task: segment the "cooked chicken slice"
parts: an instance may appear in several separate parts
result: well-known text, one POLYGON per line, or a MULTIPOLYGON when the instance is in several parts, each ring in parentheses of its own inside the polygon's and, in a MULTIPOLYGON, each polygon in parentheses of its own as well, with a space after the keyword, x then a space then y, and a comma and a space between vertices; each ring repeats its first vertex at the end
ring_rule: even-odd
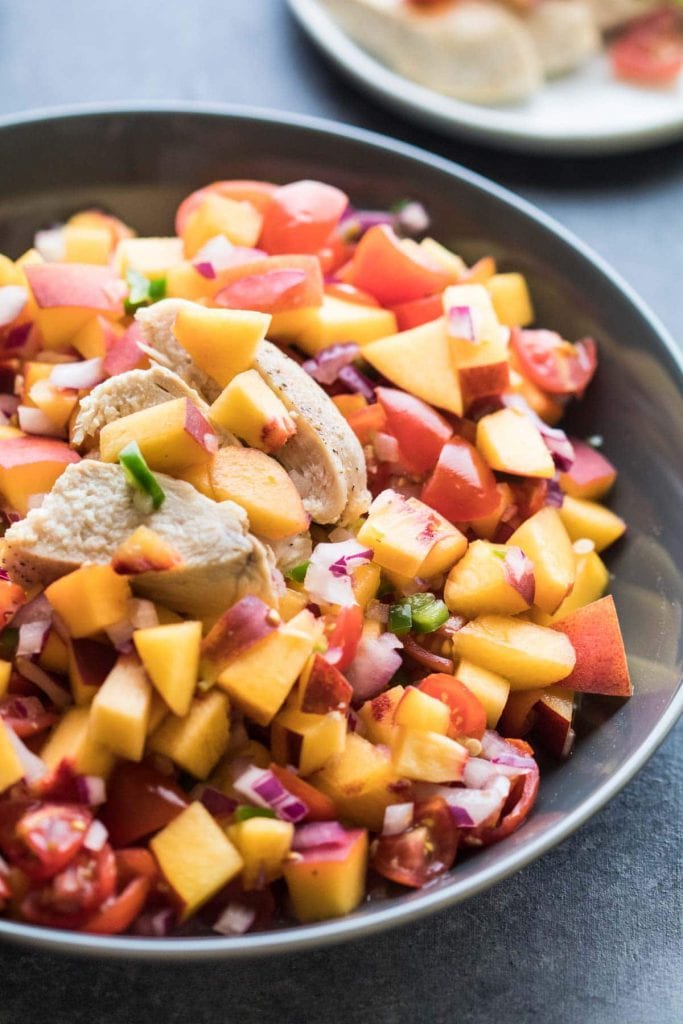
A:
POLYGON ((551 77, 561 75, 576 68, 599 50, 601 39, 590 4, 583 0, 544 0, 529 11, 524 20, 533 38, 546 76, 551 77))
POLYGON ((148 307, 139 309, 136 314, 136 319, 141 325, 146 344, 159 353, 159 362, 173 371, 188 384, 204 396, 211 404, 223 390, 213 379, 196 365, 186 350, 182 347, 173 334, 173 325, 180 308, 195 305, 186 299, 165 299, 148 307))
MULTIPOLYGON (((333 403, 318 384, 292 360, 267 340, 260 345, 254 367, 295 417, 298 432, 275 455, 288 472, 303 499, 306 510, 317 523, 350 522, 367 510, 369 503, 364 455, 357 439, 333 403)), ((173 321, 185 301, 172 299, 160 302, 136 314, 144 326, 150 345, 162 354, 185 381, 195 383, 205 395, 213 400, 220 391, 218 385, 198 368, 173 335, 173 321)))
POLYGON ((461 3, 422 8, 396 0, 324 0, 326 6, 351 38, 397 72, 433 90, 464 101, 483 104, 509 103, 521 100, 532 94, 540 86, 543 76, 541 64, 527 28, 514 13, 497 3, 484 0, 465 0, 461 3))
POLYGON ((604 30, 615 28, 637 17, 648 13, 662 6, 662 0, 589 0, 599 27, 604 30))
MULTIPOLYGON (((133 370, 113 377, 96 386, 81 403, 71 433, 72 445, 90 450, 97 447, 100 431, 107 423, 151 406, 161 405, 174 399, 186 397, 191 400, 204 415, 208 415, 208 407, 200 395, 174 372, 160 365, 156 365, 147 370, 133 370)), ((222 431, 224 444, 239 444, 228 431, 222 431)))
POLYGON ((203 619, 212 619, 245 594, 256 594, 272 604, 273 596, 270 562, 266 548, 248 532, 247 514, 232 502, 216 503, 200 494, 190 484, 159 474, 158 479, 167 497, 160 509, 147 515, 140 510, 119 466, 86 459, 71 466, 62 474, 40 508, 32 510, 26 518, 14 524, 5 534, 1 561, 11 578, 25 587, 47 584, 87 562, 108 563, 119 545, 144 522, 183 556, 184 564, 172 570, 144 573, 130 578, 135 592, 176 610, 203 619))
POLYGON ((269 540, 263 542, 269 545, 273 553, 277 567, 282 573, 286 573, 293 568, 309 560, 312 553, 312 540, 309 532, 305 532, 295 536, 275 541, 269 540))
POLYGON ((260 344, 254 364, 255 368, 294 416, 297 427, 296 433, 275 454, 290 476, 302 498, 306 509, 314 521, 321 523, 350 523, 370 507, 365 459, 360 443, 337 408, 320 386, 296 363, 269 341, 260 344))

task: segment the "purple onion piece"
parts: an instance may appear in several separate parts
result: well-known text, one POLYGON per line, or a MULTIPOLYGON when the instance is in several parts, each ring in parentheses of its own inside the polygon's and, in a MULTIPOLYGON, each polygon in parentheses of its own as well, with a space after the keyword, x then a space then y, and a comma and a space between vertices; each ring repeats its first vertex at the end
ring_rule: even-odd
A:
POLYGON ((533 604, 535 593, 535 576, 533 564, 519 547, 512 546, 507 549, 504 561, 504 571, 506 582, 518 592, 527 605, 533 604))
POLYGON ((340 371, 360 355, 360 349, 357 344, 350 342, 336 344, 324 349, 315 357, 304 362, 302 368, 320 384, 329 385, 333 384, 337 379, 340 371))
POLYGON ((371 403, 375 401, 375 395, 374 386, 370 379, 353 365, 347 365, 340 370, 337 376, 337 382, 345 387, 347 391, 353 394, 359 394, 371 403))
POLYGON ((564 500, 564 496, 558 481, 556 479, 548 480, 548 488, 546 494, 545 504, 551 507, 558 508, 562 507, 564 500))
POLYGON ((453 306, 448 309, 447 314, 447 332, 450 337, 476 344, 478 340, 475 329, 472 310, 470 306, 453 306))
POLYGON ((345 829, 336 821, 327 821, 323 822, 313 822, 299 827, 295 832, 291 848, 296 851, 300 851, 322 847, 336 847, 345 845, 348 839, 345 829))

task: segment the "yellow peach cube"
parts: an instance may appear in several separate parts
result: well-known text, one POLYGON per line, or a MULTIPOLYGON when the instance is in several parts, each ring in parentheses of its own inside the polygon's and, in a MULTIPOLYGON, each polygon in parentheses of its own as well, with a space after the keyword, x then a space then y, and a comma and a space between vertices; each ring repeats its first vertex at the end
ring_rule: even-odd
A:
POLYGON ((392 742, 392 763, 398 775, 417 781, 440 783, 461 781, 468 754, 467 750, 456 741, 440 733, 418 730, 401 726, 392 742))
POLYGON ((486 284, 486 288, 491 296, 496 314, 501 324, 510 327, 526 327, 533 323, 535 316, 527 283, 525 277, 518 273, 499 273, 492 276, 486 284))
POLYGON ((508 540, 509 546, 518 546, 533 563, 535 584, 534 605, 548 614, 554 613, 573 587, 576 573, 576 556, 568 534, 556 509, 546 506, 522 523, 508 540))
POLYGON ((413 686, 408 686, 395 709, 393 721, 395 726, 403 726, 408 729, 432 732, 446 735, 449 729, 451 715, 450 710, 444 702, 425 693, 413 686))
POLYGON ((126 618, 128 609, 127 603, 131 595, 130 586, 125 578, 115 573, 111 565, 86 564, 46 587, 45 596, 64 623, 70 635, 75 638, 86 637, 102 630, 126 618))
POLYGON ((289 854, 294 834, 294 827, 291 823, 271 818, 256 816, 229 826, 227 833, 243 860, 243 866, 241 879, 244 889, 248 891, 262 886, 264 881, 270 882, 282 876, 284 864, 289 854))
POLYGON ((152 693, 152 687, 138 658, 134 655, 121 655, 113 669, 95 695, 90 710, 90 728, 93 739, 109 748, 117 755, 135 761, 142 760, 147 732, 152 693))
POLYGON ((596 552, 601 552, 621 537, 626 530, 626 523, 611 510, 596 502, 565 495, 559 514, 572 542, 585 538, 594 542, 596 552))
POLYGON ((115 764, 116 758, 112 750, 97 740, 90 729, 89 707, 76 707, 66 710, 40 751, 40 757, 50 770, 54 770, 62 760, 70 761, 75 771, 81 774, 108 777, 115 764))
POLYGON ((282 402, 254 369, 247 369, 232 378, 222 393, 211 406, 210 419, 216 425, 233 433, 251 447, 267 453, 276 452, 297 432, 295 422, 282 402))
POLYGON ((444 599, 450 611, 469 619, 488 613, 513 615, 528 609, 531 603, 510 583, 506 571, 506 561, 507 549, 505 545, 479 540, 471 543, 461 560, 454 565, 448 576, 444 591, 444 599))
POLYGON ((303 923, 343 916, 349 913, 362 901, 364 894, 368 852, 368 837, 364 830, 347 831, 348 844, 335 847, 321 847, 305 851, 285 864, 284 873, 296 917, 303 923))
POLYGON ((510 683, 512 689, 524 689, 539 688, 558 682, 570 675, 575 665, 576 655, 572 645, 566 636, 551 629, 515 618, 493 615, 485 615, 472 620, 453 636, 453 647, 455 654, 493 672, 503 675, 510 683))
POLYGON ((339 712, 334 712, 327 714, 311 714, 288 708, 278 714, 271 726, 271 747, 275 761, 284 766, 292 763, 304 777, 322 768, 329 758, 343 751, 346 743, 347 733, 346 717, 339 712))
POLYGON ((213 689, 204 695, 194 697, 188 714, 181 718, 175 715, 168 715, 150 738, 149 746, 152 751, 168 757, 181 768, 200 779, 206 779, 226 751, 229 739, 230 717, 230 707, 228 699, 221 691, 213 689))
POLYGON ((405 798, 400 789, 398 775, 394 767, 388 749, 374 745, 356 733, 348 733, 344 751, 330 759, 323 768, 309 778, 309 782, 332 799, 341 817, 377 832, 381 831, 386 807, 391 804, 402 802, 405 798))
POLYGON ((183 717, 189 711, 198 677, 202 624, 198 621, 186 621, 179 623, 139 629, 133 633, 133 641, 145 669, 155 687, 175 715, 183 717))
POLYGON ((191 259, 206 243, 221 234, 236 246, 253 247, 257 244, 261 231, 263 220, 262 216, 252 204, 215 195, 209 195, 189 217, 183 235, 185 254, 191 259))
POLYGON ((555 469, 552 457, 539 430, 529 418, 515 410, 506 408, 482 417, 477 423, 476 446, 492 469, 517 475, 551 479, 554 475, 555 469))
POLYGON ((24 768, 10 737, 10 728, 0 718, 0 793, 2 793, 24 777, 24 768))
POLYGON ((495 729, 507 702, 510 691, 510 682, 496 673, 480 667, 462 658, 455 673, 455 677, 473 693, 485 708, 488 728, 495 729))
POLYGON ((196 364, 222 387, 226 386, 236 375, 248 369, 254 360, 258 347, 265 337, 270 323, 270 315, 255 311, 210 308, 197 304, 180 308, 173 325, 173 332, 178 342, 190 355, 196 364))
POLYGON ((180 398, 153 407, 149 407, 107 423, 100 433, 100 454, 103 462, 116 462, 123 447, 134 441, 138 443, 141 452, 150 469, 173 475, 186 467, 208 461, 217 448, 217 438, 211 426, 196 406, 186 398, 180 398))

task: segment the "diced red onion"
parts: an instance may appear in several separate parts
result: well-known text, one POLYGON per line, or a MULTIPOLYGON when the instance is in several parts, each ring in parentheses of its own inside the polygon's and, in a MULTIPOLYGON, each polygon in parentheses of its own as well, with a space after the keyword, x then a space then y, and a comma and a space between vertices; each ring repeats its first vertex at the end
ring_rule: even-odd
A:
POLYGON ((256 917, 256 913, 254 909, 240 904, 231 902, 221 914, 213 925, 213 930, 218 933, 224 935, 240 935, 246 933, 252 925, 256 917))
POLYGON ((336 847, 345 845, 349 839, 347 833, 337 820, 308 823, 296 829, 291 848, 296 851, 301 851, 323 847, 336 847))
POLYGON ((555 479, 548 480, 548 487, 546 492, 545 505, 556 508, 561 508, 564 501, 564 496, 558 481, 555 479))
POLYGON ((19 315, 25 307, 28 296, 28 292, 26 288, 18 285, 5 285, 0 288, 0 327, 5 327, 14 321, 19 315))
POLYGON ((397 835, 407 830, 412 825, 414 812, 414 802, 405 803, 389 805, 385 810, 382 831, 382 835, 397 835))
POLYGON ((35 233, 34 240, 34 247, 46 262, 60 262, 65 260, 66 256, 66 238, 64 225, 58 225, 48 229, 41 230, 35 233))
POLYGON ((340 370, 354 361, 360 354, 360 349, 357 344, 349 342, 336 344, 324 349, 313 358, 306 360, 301 367, 320 384, 331 385, 336 381, 340 370))
POLYGON ((80 390, 87 390, 93 387, 104 379, 103 360, 100 356, 92 359, 77 362, 56 364, 49 377, 50 382, 56 387, 80 390))
POLYGON ((13 626, 18 627, 32 623, 41 623, 47 631, 54 618, 53 608, 43 591, 34 598, 22 606, 16 613, 12 622, 13 626))
POLYGON ((235 246, 223 235, 217 235, 204 244, 194 257, 193 265, 198 272, 208 279, 214 279, 221 270, 258 260, 267 256, 265 250, 249 247, 235 246), (205 271, 209 265, 213 273, 207 273, 199 268, 198 264, 204 265, 205 271))
POLYGON ((397 463, 400 459, 400 452, 398 442, 392 435, 382 432, 377 432, 374 436, 373 441, 373 445, 377 459, 381 462, 397 463))
POLYGON ((39 654, 42 650, 50 628, 50 620, 46 621, 37 621, 23 624, 19 628, 19 635, 16 655, 22 657, 29 657, 35 654, 39 654))
POLYGON ((133 642, 132 640, 134 629, 133 625, 129 619, 124 619, 106 628, 105 632, 110 641, 119 653, 130 653, 133 649, 133 642))
POLYGON ((205 784, 201 784, 193 789, 192 796, 200 801, 213 817, 227 817, 232 814, 238 805, 238 802, 217 788, 205 784))
POLYGON ((518 592, 527 605, 533 604, 535 593, 535 574, 534 565, 519 547, 509 546, 506 552, 504 562, 504 574, 506 582, 518 592))
POLYGON ((195 270, 202 276, 207 279, 211 280, 216 278, 216 272, 212 263, 207 261, 200 261, 193 264, 195 270))
POLYGON ((20 401, 17 396, 5 394, 0 394, 0 411, 7 417, 13 416, 16 412, 20 401))
POLYGON ((343 385, 347 392, 354 394, 359 394, 369 402, 373 402, 375 397, 374 387, 369 378, 359 370, 355 365, 350 364, 341 368, 337 377, 337 383, 343 385))
POLYGON ((154 627, 160 624, 156 607, 152 601, 145 599, 134 598, 129 600, 128 605, 128 610, 130 621, 135 629, 141 629, 154 627))
POLYGON ((56 683, 47 672, 25 657, 17 657, 16 662, 17 671, 41 690, 57 708, 64 709, 72 703, 71 694, 56 683))
POLYGON ((375 621, 386 624, 389 618, 389 605, 373 599, 368 605, 365 612, 366 618, 371 621, 375 621))
POLYGON ((495 776, 504 775, 511 777, 516 777, 523 773, 518 769, 492 762, 480 757, 470 757, 465 766, 463 776, 463 781, 466 787, 472 789, 483 789, 495 776))
POLYGON ((448 309, 447 314, 447 332, 450 337, 460 340, 464 340, 473 344, 477 344, 478 340, 475 328, 472 308, 468 306, 453 306, 448 309))
POLYGON ((535 767, 536 763, 534 758, 526 757, 519 755, 502 755, 497 757, 493 757, 490 763, 495 765, 509 767, 524 770, 528 770, 535 767))
POLYGON ((377 637, 366 634, 362 636, 354 660, 345 673, 347 679, 353 689, 355 699, 364 701, 375 696, 383 690, 401 665, 402 661, 399 651, 404 646, 393 633, 386 632, 377 637))
MULTIPOLYGON (((417 784, 417 794, 420 799, 430 796, 440 796, 447 804, 454 822, 458 828, 475 828, 491 819, 497 819, 504 805, 507 796, 497 784, 498 780, 494 778, 496 785, 491 788, 481 789, 470 789, 459 787, 450 787, 428 784, 417 784)), ((507 783, 509 793, 509 782, 506 778, 503 782, 507 783)))
POLYGON ((303 802, 295 798, 282 784, 270 770, 249 766, 233 783, 234 789, 251 802, 259 806, 274 810, 277 816, 283 820, 295 823, 301 820, 307 816, 309 809, 303 802))
POLYGON ((412 235, 419 235, 425 233, 429 228, 431 221, 429 214, 423 204, 417 201, 409 201, 402 205, 398 212, 397 218, 398 226, 405 234, 412 235))
MULTIPOLYGON (((486 730, 482 739, 482 756, 492 762, 509 765, 520 759, 520 754, 518 748, 509 743, 493 730, 486 730)), ((525 763, 524 767, 533 768, 537 765, 534 758, 522 756, 522 759, 525 763)))
POLYGON ((87 831, 82 845, 88 850, 94 852, 98 852, 102 850, 108 838, 108 831, 102 822, 98 819, 94 819, 87 831))
POLYGON ((101 777, 93 775, 76 775, 76 784, 80 801, 85 804, 92 807, 99 806, 105 803, 106 799, 106 788, 104 780, 101 777))
POLYGON ((334 544, 321 543, 317 545, 311 556, 304 581, 304 587, 313 601, 347 606, 357 603, 351 585, 350 573, 356 568, 372 559, 372 550, 363 547, 354 539, 334 544))
POLYGON ((11 728, 7 728, 7 734, 8 738, 15 751, 24 771, 24 777, 29 784, 36 782, 44 776, 48 770, 46 765, 39 757, 32 753, 29 749, 15 733, 11 728))
POLYGON ((147 912, 138 916, 132 927, 133 932, 137 935, 149 937, 164 937, 169 935, 175 926, 176 920, 175 912, 169 907, 153 912, 147 912))
POLYGON ((60 437, 64 432, 62 427, 57 424, 39 408, 37 408, 19 405, 17 411, 18 419, 20 428, 26 433, 36 435, 60 437))
POLYGON ((337 231, 341 238, 346 241, 352 241, 356 240, 372 227, 382 225, 397 226, 398 217, 394 212, 364 209, 358 210, 348 207, 338 226, 337 231))

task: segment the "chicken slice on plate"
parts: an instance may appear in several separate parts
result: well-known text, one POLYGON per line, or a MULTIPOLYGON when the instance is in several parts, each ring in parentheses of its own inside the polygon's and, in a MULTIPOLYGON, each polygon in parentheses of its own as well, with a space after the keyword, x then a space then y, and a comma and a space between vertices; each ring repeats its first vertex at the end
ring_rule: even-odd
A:
POLYGON ((457 99, 480 104, 510 103, 522 100, 535 92, 543 82, 543 70, 535 45, 526 26, 515 13, 498 3, 485 0, 464 0, 460 3, 421 7, 396 0, 324 0, 324 5, 353 40, 400 74, 426 87, 457 99))
MULTIPOLYGON (((97 447, 100 431, 108 423, 146 408, 163 404, 176 398, 188 398, 206 416, 209 408, 199 394, 174 372, 160 365, 156 365, 147 370, 132 370, 110 378, 96 386, 81 402, 71 433, 71 441, 74 446, 90 450, 97 447)), ((223 443, 238 444, 235 438, 226 431, 221 431, 223 443)))
MULTIPOLYGON (((269 342, 265 341, 259 347, 254 367, 293 415, 297 428, 296 433, 274 454, 292 479, 303 500, 306 510, 314 521, 325 524, 350 522, 366 511, 369 505, 365 459, 359 442, 328 395, 299 365, 269 342)), ((173 299, 162 301, 137 313, 148 343, 187 382, 197 387, 212 402, 222 390, 215 381, 197 367, 175 337, 172 330, 175 317, 186 301, 173 299)))
POLYGON ((544 0, 530 9, 524 20, 532 36, 546 76, 551 77, 561 75, 573 70, 599 51, 601 39, 595 20, 594 13, 587 0, 544 0))
POLYGON ((664 6, 661 0, 588 0, 594 11, 594 15, 601 30, 609 30, 620 26, 635 18, 649 13, 664 6))
POLYGON ((24 586, 45 585, 89 562, 107 564, 118 547, 141 525, 147 525, 178 552, 184 562, 174 569, 158 572, 147 572, 131 577, 134 592, 181 612, 201 619, 213 619, 245 594, 254 594, 273 604, 274 600, 271 566, 265 546, 249 533, 246 513, 232 502, 214 503, 183 481, 156 474, 167 498, 158 510, 150 513, 142 512, 120 466, 86 459, 65 469, 40 508, 30 511, 26 518, 12 525, 5 536, 1 560, 11 579, 24 586))

